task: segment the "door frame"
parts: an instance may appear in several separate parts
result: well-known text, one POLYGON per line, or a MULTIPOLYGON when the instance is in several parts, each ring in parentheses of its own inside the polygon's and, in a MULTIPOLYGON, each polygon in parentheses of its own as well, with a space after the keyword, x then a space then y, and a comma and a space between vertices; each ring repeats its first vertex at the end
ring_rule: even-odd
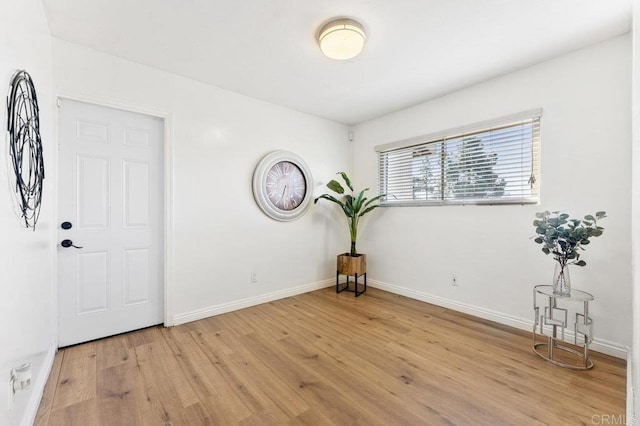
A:
MULTIPOLYGON (((155 109, 150 107, 131 104, 105 98, 89 96, 59 90, 56 94, 54 129, 56 137, 56 147, 53 161, 56 165, 55 174, 55 182, 54 213, 55 221, 51 231, 57 247, 58 231, 57 224, 61 222, 58 213, 58 200, 59 140, 58 142, 60 100, 69 100, 146 115, 163 119, 163 147, 162 151, 163 175, 163 196, 164 214, 162 227, 163 231, 163 292, 164 297, 163 316, 163 326, 168 327, 174 325, 171 292, 173 285, 174 258, 173 251, 173 207, 173 155, 173 117, 171 112, 155 109)), ((55 305, 56 318, 58 318, 58 290, 59 286, 57 269, 58 261, 58 250, 53 250, 54 281, 56 290, 55 305)), ((58 347, 58 333, 56 327, 56 347, 58 347)))

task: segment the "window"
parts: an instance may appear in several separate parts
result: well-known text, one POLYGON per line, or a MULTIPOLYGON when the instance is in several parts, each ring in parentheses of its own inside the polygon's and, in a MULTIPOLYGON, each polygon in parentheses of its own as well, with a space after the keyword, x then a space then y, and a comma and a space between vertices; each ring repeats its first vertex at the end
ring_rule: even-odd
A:
POLYGON ((380 191, 389 195, 382 201, 382 205, 481 204, 524 203, 536 203, 539 199, 539 150, 541 110, 534 110, 492 121, 375 147, 379 160, 380 191))

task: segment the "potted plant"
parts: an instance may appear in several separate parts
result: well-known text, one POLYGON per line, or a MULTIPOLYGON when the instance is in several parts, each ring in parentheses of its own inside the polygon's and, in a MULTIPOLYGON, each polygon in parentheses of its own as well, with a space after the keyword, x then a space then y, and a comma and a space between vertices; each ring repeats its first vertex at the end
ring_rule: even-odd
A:
POLYGON ((533 223, 536 228, 535 242, 543 245, 542 250, 546 255, 552 254, 557 263, 554 270, 553 287, 554 294, 562 296, 570 296, 570 279, 568 267, 571 264, 582 267, 586 265, 585 261, 580 259, 579 251, 584 250, 584 246, 590 243, 591 237, 597 237, 603 234, 604 228, 598 225, 598 220, 606 218, 606 212, 600 210, 594 215, 587 215, 582 219, 570 218, 570 215, 565 213, 544 211, 536 214, 536 218, 533 223))
POLYGON ((350 252, 338 255, 338 259, 337 272, 343 275, 363 275, 366 271, 366 255, 357 253, 356 245, 359 219, 381 205, 375 202, 387 194, 382 194, 369 199, 365 197, 365 193, 370 188, 366 188, 358 193, 358 195, 354 195, 354 189, 350 180, 345 172, 339 172, 346 186, 352 192, 345 194, 345 189, 337 180, 332 180, 325 185, 332 191, 343 196, 341 200, 329 194, 323 194, 319 196, 314 200, 314 205, 321 199, 326 199, 339 205, 341 209, 347 217, 351 244, 350 252))

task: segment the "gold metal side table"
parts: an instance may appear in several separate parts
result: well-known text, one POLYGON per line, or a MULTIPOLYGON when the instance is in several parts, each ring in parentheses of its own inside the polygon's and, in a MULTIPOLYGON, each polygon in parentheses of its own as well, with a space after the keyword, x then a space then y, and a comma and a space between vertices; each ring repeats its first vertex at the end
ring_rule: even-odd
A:
POLYGON ((566 296, 554 295, 552 285, 539 285, 534 287, 533 295, 535 320, 533 330, 533 350, 540 357, 552 363, 561 367, 579 370, 587 370, 593 368, 593 363, 589 357, 589 346, 592 341, 593 321, 589 316, 589 302, 595 300, 592 294, 572 288, 570 295, 566 296), (564 339, 565 330, 568 326, 568 309, 557 304, 566 302, 583 302, 583 313, 576 312, 573 327, 574 336, 573 343, 574 348, 566 345, 564 339), (558 350, 570 354, 569 356, 575 358, 576 363, 572 365, 558 360, 558 350), (538 297, 548 299, 548 306, 538 306, 538 297), (545 333, 544 326, 551 326, 550 334, 545 333), (546 341, 538 342, 538 337, 544 337, 546 341), (560 337, 557 336, 560 330, 560 337))

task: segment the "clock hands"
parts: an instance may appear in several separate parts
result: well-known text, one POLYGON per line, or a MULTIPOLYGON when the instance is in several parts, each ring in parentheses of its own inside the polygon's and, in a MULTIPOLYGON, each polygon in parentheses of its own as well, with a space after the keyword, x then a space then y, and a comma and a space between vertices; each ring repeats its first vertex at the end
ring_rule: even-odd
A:
POLYGON ((288 184, 285 184, 282 194, 281 199, 283 202, 285 210, 286 209, 288 208, 288 201, 285 197, 285 194, 287 190, 288 184))
POLYGON ((268 196, 276 207, 286 210, 290 210, 297 207, 304 195, 304 191, 300 186, 305 184, 303 178, 300 174, 293 171, 285 164, 283 165, 276 165, 269 173, 266 185, 268 192, 268 196))

